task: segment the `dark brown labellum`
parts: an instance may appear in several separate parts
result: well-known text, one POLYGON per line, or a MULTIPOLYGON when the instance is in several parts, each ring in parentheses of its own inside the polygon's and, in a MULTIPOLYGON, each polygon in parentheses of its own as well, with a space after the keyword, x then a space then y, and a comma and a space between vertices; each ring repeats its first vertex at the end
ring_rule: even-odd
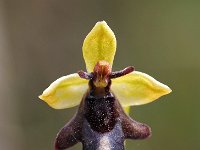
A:
POLYGON ((109 150, 124 150, 124 140, 128 138, 129 139, 142 139, 146 138, 150 136, 151 132, 150 128, 146 125, 135 121, 130 118, 130 117, 126 115, 118 101, 113 94, 109 92, 103 97, 97 97, 99 98, 94 97, 93 92, 88 92, 82 101, 78 111, 69 123, 67 123, 63 129, 61 129, 57 136, 55 146, 55 150, 62 150, 68 148, 72 146, 78 142, 82 142, 84 150, 96 150, 102 147, 108 147, 109 150))
MULTIPOLYGON (((70 147, 79 142, 81 142, 83 146, 83 150, 104 150, 102 149, 111 150, 124 150, 124 139, 143 139, 149 137, 151 133, 150 127, 144 124, 138 122, 129 117, 124 111, 118 100, 116 98, 113 93, 110 92, 111 78, 115 78, 129 73, 133 71, 133 67, 128 67, 121 71, 115 72, 109 72, 108 82, 106 87, 96 87, 94 83, 96 80, 96 73, 89 74, 82 71, 79 72, 80 77, 87 79, 90 79, 89 84, 89 89, 83 98, 77 112, 71 120, 61 129, 56 138, 55 145, 55 150, 62 150, 70 147)), ((108 76, 108 74, 103 71, 104 75, 108 76)))

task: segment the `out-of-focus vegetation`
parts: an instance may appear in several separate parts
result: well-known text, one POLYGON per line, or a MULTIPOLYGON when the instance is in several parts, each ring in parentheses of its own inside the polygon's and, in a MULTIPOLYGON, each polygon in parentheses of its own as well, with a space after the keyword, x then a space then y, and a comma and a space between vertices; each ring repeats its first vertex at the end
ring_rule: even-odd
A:
MULTIPOLYGON (((200 2, 195 0, 187 1, 131 1, 113 0, 109 1, 103 0, 99 1, 89 0, 88 1, 78 0, 69 1, 63 0, 55 1, 57 0, 0 0, 0 93, 1 97, 0 102, 0 149, 9 150, 46 150, 53 149, 54 138, 58 131, 73 115, 77 108, 62 110, 53 110, 43 102, 39 100, 37 96, 53 81, 59 77, 85 68, 81 49, 84 38, 97 21, 105 20, 116 34, 118 46, 113 69, 118 70, 130 65, 134 65, 137 70, 145 72, 171 87, 173 91, 171 94, 161 98, 153 103, 141 106, 132 107, 131 112, 131 116, 137 120, 146 123, 152 127, 153 132, 153 136, 146 140, 127 142, 127 149, 140 150, 177 150, 200 149, 200 119, 199 114, 200 98, 199 94, 200 76, 200 16, 200 2)), ((81 149, 81 144, 71 148, 71 150, 81 149)))

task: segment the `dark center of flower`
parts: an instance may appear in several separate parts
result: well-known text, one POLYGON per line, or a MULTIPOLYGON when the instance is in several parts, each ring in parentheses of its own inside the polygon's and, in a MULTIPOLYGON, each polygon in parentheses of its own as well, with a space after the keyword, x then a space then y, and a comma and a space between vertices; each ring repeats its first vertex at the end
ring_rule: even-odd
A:
POLYGON ((99 61, 95 66, 93 72, 94 76, 93 77, 93 82, 96 88, 97 87, 101 87, 103 88, 107 86, 110 80, 111 68, 108 62, 104 61, 99 61))
POLYGON ((79 71, 78 73, 80 77, 85 79, 92 80, 93 83, 95 87, 99 88, 103 88, 107 87, 111 79, 120 77, 130 73, 135 70, 134 69, 132 66, 130 66, 120 71, 112 72, 112 70, 110 64, 106 61, 103 60, 98 62, 97 63, 94 68, 93 72, 89 73, 83 71, 79 71))

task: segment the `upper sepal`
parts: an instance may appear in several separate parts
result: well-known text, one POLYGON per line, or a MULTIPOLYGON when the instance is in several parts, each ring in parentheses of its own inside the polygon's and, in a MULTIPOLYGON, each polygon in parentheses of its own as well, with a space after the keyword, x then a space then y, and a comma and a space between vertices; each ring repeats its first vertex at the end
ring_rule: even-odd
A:
POLYGON ((88 72, 92 72, 97 62, 101 61, 102 60, 106 61, 110 64, 111 68, 113 63, 115 53, 116 51, 116 40, 115 36, 113 32, 110 28, 105 21, 100 21, 102 22, 97 22, 96 24, 90 32, 86 37, 84 41, 82 49, 83 51, 83 55, 86 65, 87 70, 88 72))
POLYGON ((125 107, 133 105, 140 105, 148 103, 153 101, 164 95, 165 95, 171 92, 171 89, 167 86, 156 80, 152 77, 144 73, 136 71, 134 71, 134 72, 113 80, 112 81, 111 89, 116 96, 119 100, 123 107, 125 107))
POLYGON ((79 105, 80 102, 83 96, 87 90, 88 86, 88 84, 87 80, 85 80, 79 77, 80 76, 76 73, 75 73, 73 74, 72 74, 65 76, 62 77, 53 82, 39 97, 40 99, 44 100, 47 104, 53 108, 57 109, 61 109, 68 108, 78 105, 79 105))

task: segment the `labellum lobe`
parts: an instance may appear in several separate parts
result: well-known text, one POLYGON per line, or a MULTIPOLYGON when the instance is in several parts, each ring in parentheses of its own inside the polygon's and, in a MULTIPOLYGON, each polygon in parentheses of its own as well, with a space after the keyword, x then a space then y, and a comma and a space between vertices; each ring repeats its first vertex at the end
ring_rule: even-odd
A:
POLYGON ((133 71, 133 67, 129 67, 121 71, 117 72, 111 73, 105 63, 104 64, 103 68, 100 61, 96 66, 97 67, 91 75, 85 74, 81 71, 79 73, 81 77, 87 78, 91 77, 89 84, 89 89, 83 98, 76 114, 73 118, 58 134, 56 139, 55 148, 57 150, 61 150, 70 147, 78 142, 81 142, 84 150, 100 150, 106 148, 109 150, 124 150, 124 140, 128 138, 131 139, 143 139, 147 137, 151 134, 150 128, 146 125, 135 121, 130 118, 124 111, 121 105, 112 92, 110 92, 111 77, 117 77, 129 73, 133 71), (102 82, 102 80, 106 81, 106 85, 100 86, 95 85, 102 85, 97 83, 98 81, 102 82))

